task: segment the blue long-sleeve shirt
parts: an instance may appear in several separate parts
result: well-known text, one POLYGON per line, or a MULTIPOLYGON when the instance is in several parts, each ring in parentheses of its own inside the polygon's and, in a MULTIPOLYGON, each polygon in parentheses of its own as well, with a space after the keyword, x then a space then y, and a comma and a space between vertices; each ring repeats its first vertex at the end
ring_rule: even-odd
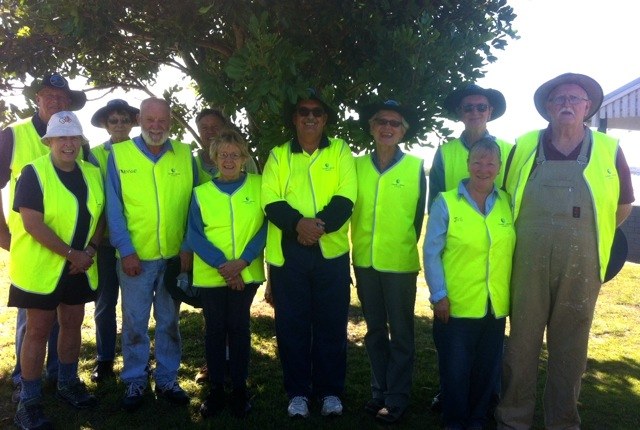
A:
MULTIPOLYGON (((190 247, 201 259, 209 265, 216 268, 228 261, 223 252, 207 239, 204 230, 204 222, 202 218, 200 208, 196 199, 192 198, 189 212, 187 230, 187 240, 190 247)), ((249 264, 258 257, 260 253, 264 248, 266 243, 267 224, 266 219, 256 234, 250 240, 241 254, 240 258, 249 264)), ((222 182, 217 178, 213 180, 217 187, 223 192, 230 195, 234 193, 247 180, 245 175, 237 181, 229 182, 222 182)))
MULTIPOLYGON (((112 151, 109 155, 107 165, 107 179, 105 185, 107 204, 107 218, 111 243, 118 251, 121 258, 134 254, 136 251, 133 245, 124 214, 123 200, 121 186, 120 178, 116 169, 112 151)), ((134 143, 142 153, 154 163, 157 163, 166 152, 172 149, 169 139, 164 142, 161 150, 157 155, 152 153, 147 147, 142 137, 139 136, 132 139, 134 143)), ((194 159, 192 157, 193 173, 193 187, 198 186, 198 170, 194 159)), ((184 241, 181 250, 189 250, 184 241)))
MULTIPOLYGON (((446 244, 449 219, 448 209, 443 197, 440 194, 433 203, 431 209, 428 219, 425 239, 423 247, 423 264, 426 282, 430 291, 430 302, 435 303, 447 296, 447 291, 442 256, 446 244)), ((465 199, 476 211, 484 216, 490 213, 493 208, 498 197, 498 191, 495 184, 492 192, 488 196, 485 202, 486 214, 482 213, 473 199, 470 195, 465 186, 468 183, 468 179, 463 179, 458 186, 458 196, 465 199)))

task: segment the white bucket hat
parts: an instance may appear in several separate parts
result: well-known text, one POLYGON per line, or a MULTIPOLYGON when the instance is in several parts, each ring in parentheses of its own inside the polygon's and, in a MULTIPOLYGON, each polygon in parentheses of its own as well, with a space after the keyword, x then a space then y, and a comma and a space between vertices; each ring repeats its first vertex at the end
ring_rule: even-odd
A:
POLYGON ((83 141, 87 141, 83 134, 82 127, 78 118, 72 111, 62 111, 52 115, 47 125, 47 130, 45 135, 41 138, 44 143, 46 138, 69 136, 80 136, 83 141))

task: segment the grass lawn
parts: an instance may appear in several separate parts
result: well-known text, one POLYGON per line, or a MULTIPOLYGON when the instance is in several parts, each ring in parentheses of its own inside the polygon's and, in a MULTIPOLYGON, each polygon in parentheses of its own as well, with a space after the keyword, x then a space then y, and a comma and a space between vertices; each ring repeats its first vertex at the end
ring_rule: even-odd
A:
MULTIPOLYGON (((183 341, 183 360, 179 376, 181 384, 193 398, 187 407, 174 407, 161 400, 156 401, 148 391, 143 407, 135 413, 124 413, 119 407, 125 386, 117 379, 98 386, 88 381, 96 350, 93 320, 93 304, 87 304, 80 365, 81 376, 98 396, 100 403, 95 409, 79 412, 54 399, 53 388, 45 386, 46 412, 59 429, 203 429, 207 428, 290 429, 332 428, 339 429, 381 428, 361 410, 369 395, 369 366, 363 342, 366 327, 354 289, 350 308, 348 366, 344 417, 327 420, 320 417, 318 404, 313 405, 311 419, 292 421, 286 415, 287 400, 282 385, 282 376, 277 354, 272 308, 262 301, 263 292, 260 288, 252 309, 252 343, 253 349, 249 383, 254 396, 252 413, 245 421, 237 421, 226 412, 211 420, 204 421, 197 412, 200 403, 207 393, 207 389, 192 382, 197 371, 204 362, 203 320, 199 311, 183 304, 181 312, 181 326, 183 341)), ((640 429, 640 312, 637 289, 640 284, 640 266, 628 263, 619 276, 602 288, 591 336, 588 367, 583 383, 579 407, 583 422, 583 429, 640 429)), ((416 331, 417 355, 410 411, 396 428, 417 429, 439 428, 439 418, 428 410, 431 399, 438 389, 438 383, 435 351, 431 336, 431 312, 428 306, 428 290, 420 274, 416 310, 416 331)), ((14 361, 13 341, 16 309, 6 307, 8 284, 6 265, 7 253, 0 251, 0 282, 4 287, 0 291, 0 428, 12 428, 15 406, 10 400, 12 389, 10 375, 14 361)), ((543 428, 541 411, 539 406, 536 412, 536 428, 543 428)), ((543 385, 545 358, 543 353, 539 386, 543 385)), ((115 371, 121 370, 122 360, 119 356, 115 371)))

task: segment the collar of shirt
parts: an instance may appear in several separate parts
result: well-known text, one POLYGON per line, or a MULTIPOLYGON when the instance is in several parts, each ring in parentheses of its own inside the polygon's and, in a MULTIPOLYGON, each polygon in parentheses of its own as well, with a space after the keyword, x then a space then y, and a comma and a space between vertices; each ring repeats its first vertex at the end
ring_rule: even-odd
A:
POLYGON ((40 137, 44 136, 46 133, 47 128, 47 124, 42 120, 37 111, 32 118, 32 123, 33 125, 40 137))
POLYGON ((164 153, 170 150, 172 151, 173 149, 170 142, 170 139, 167 139, 162 145, 162 149, 157 155, 151 152, 147 146, 142 136, 137 136, 132 139, 136 146, 146 155, 150 158, 154 160, 158 160, 164 153))
MULTIPOLYGON (((465 131, 463 131, 459 138, 467 149, 470 149, 470 146, 467 141, 465 131)), ((494 140, 496 140, 495 137, 488 133, 490 132, 486 131, 485 130, 485 135, 484 133, 483 138, 488 137, 494 140)))
MULTIPOLYGON (((296 136, 291 139, 291 145, 290 145, 292 154, 293 153, 302 153, 303 151, 301 146, 296 136)), ((325 148, 329 146, 329 140, 327 136, 323 134, 318 148, 319 149, 325 148)))
MULTIPOLYGON (((472 198, 467 189, 466 186, 469 181, 469 178, 461 180, 458 186, 458 196, 463 198, 479 212, 482 213, 479 209, 474 199, 472 198)), ((496 201, 500 196, 498 190, 494 184, 493 188, 491 192, 487 197, 485 204, 485 213, 482 215, 486 215, 490 213, 496 201)))
MULTIPOLYGON (((565 155, 556 149, 552 142, 552 128, 550 123, 543 133, 542 140, 545 158, 550 161, 570 161, 577 160, 582 148, 582 142, 576 146, 576 147, 569 155, 565 155)), ((589 134, 588 144, 591 145, 591 137, 590 139, 591 130, 585 126, 585 133, 589 134)), ((587 158, 591 155, 589 150, 587 153, 587 158)), ((539 148, 535 153, 538 154, 539 148)))
POLYGON ((379 170, 378 171, 382 173, 390 168, 400 161, 400 160, 404 154, 402 150, 397 146, 396 145, 396 150, 392 159, 391 163, 388 164, 384 170, 380 169, 377 153, 378 152, 374 149, 371 154, 371 157, 375 167, 379 170))

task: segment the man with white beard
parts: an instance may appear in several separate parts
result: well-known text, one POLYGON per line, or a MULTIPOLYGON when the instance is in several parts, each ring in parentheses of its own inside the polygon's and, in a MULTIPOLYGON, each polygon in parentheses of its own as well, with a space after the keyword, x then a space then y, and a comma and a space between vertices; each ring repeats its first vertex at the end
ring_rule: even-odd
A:
POLYGON ((148 326, 152 303, 154 308, 155 328, 155 353, 156 365, 153 374, 156 395, 174 404, 188 404, 189 398, 176 380, 181 357, 181 342, 178 323, 179 302, 174 301, 163 283, 167 260, 179 254, 183 272, 191 268, 192 254, 183 247, 187 216, 192 188, 198 184, 197 171, 189 146, 168 138, 171 126, 171 112, 169 104, 164 99, 148 98, 141 103, 138 121, 142 131, 140 136, 113 146, 109 157, 106 188, 108 217, 111 243, 117 249, 118 259, 117 266, 121 292, 123 318, 122 337, 123 368, 120 379, 128 386, 121 406, 128 411, 133 411, 141 405, 148 380, 146 368, 150 352, 148 326))

